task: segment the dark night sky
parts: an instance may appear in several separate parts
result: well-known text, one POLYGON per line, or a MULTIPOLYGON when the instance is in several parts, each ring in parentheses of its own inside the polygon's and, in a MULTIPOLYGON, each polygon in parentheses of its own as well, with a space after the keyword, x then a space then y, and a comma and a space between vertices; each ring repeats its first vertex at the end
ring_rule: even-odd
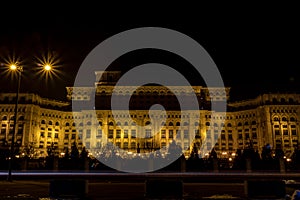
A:
MULTIPOLYGON (((300 78, 298 71, 300 64, 299 58, 300 54, 300 32, 298 28, 300 20, 299 12, 287 9, 282 13, 279 7, 277 10, 251 10, 247 11, 241 10, 232 12, 228 15, 212 13, 203 16, 196 12, 192 14, 181 15, 177 13, 173 15, 160 15, 143 17, 138 14, 127 18, 120 16, 116 19, 109 20, 96 13, 84 17, 78 15, 62 14, 45 18, 43 23, 38 22, 38 18, 29 16, 20 18, 16 21, 7 19, 1 20, 10 26, 0 31, 0 49, 1 61, 6 57, 8 52, 14 52, 18 55, 22 55, 33 66, 32 58, 39 53, 49 51, 55 52, 60 58, 60 69, 63 73, 60 78, 48 83, 39 80, 27 71, 22 82, 21 91, 37 91, 43 96, 57 99, 65 100, 65 86, 72 86, 77 70, 88 53, 103 40, 119 32, 138 27, 151 26, 165 27, 179 31, 193 38, 203 46, 215 62, 220 71, 226 86, 231 87, 231 96, 233 100, 252 98, 262 93, 283 91, 288 92, 294 91, 299 92, 300 78), (12 26, 12 22, 17 23, 12 26)), ((161 62, 182 70, 184 74, 188 76, 193 73, 185 67, 186 63, 174 55, 162 54, 158 51, 154 52, 140 51, 123 56, 116 61, 113 65, 132 66, 152 61, 161 62)), ((14 86, 12 80, 1 76, 0 92, 14 91, 14 86)), ((3 76, 3 66, 1 66, 1 72, 3 76)))

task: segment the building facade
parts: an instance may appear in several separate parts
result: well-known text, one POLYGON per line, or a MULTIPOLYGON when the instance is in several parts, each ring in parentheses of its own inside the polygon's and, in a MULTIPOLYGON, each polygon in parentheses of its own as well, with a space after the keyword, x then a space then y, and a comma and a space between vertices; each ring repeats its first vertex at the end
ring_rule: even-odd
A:
MULTIPOLYGON (((259 152, 269 143, 273 149, 280 148, 289 156, 300 144, 300 128, 299 124, 300 94, 262 94, 255 98, 238 102, 231 102, 229 96, 230 88, 208 88, 200 86, 193 86, 193 91, 197 98, 199 105, 199 110, 190 110, 187 86, 172 86, 168 87, 156 85, 147 85, 139 87, 132 92, 132 86, 120 86, 114 89, 114 85, 120 76, 120 71, 112 72, 96 72, 96 80, 95 87, 67 87, 67 100, 63 102, 43 98, 35 94, 19 94, 19 101, 15 142, 20 148, 20 153, 29 154, 33 157, 47 157, 47 149, 51 147, 60 155, 76 145, 81 150, 84 146, 92 153, 96 154, 110 142, 122 149, 132 153, 141 152, 149 152, 166 147, 174 140, 179 145, 187 157, 195 147, 201 156, 207 156, 213 147, 220 157, 225 156, 250 146, 259 152), (120 103, 130 96, 129 106, 130 112, 121 108, 112 112, 110 101, 113 91, 120 103), (166 110, 154 113, 148 112, 152 104, 161 104, 166 110), (226 103, 227 111, 212 110, 212 103, 226 103), (180 108, 177 96, 182 96, 186 103, 180 108), (94 107, 88 107, 90 101, 94 102, 94 107), (73 104, 78 104, 80 109, 74 109, 73 104), (153 120, 153 117, 164 119, 162 120, 153 120)), ((10 146, 13 132, 13 126, 15 94, 11 93, 1 93, 0 98, 0 117, 1 123, 0 146, 10 146)))

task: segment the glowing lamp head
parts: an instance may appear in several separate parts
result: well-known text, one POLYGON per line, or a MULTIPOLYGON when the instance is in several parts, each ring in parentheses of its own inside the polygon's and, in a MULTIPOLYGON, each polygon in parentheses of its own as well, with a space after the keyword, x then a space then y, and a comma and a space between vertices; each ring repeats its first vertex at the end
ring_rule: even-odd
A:
POLYGON ((48 64, 44 66, 44 70, 47 71, 49 71, 53 68, 48 64))
POLYGON ((10 70, 14 70, 13 71, 17 70, 17 66, 15 64, 11 64, 10 66, 10 70))

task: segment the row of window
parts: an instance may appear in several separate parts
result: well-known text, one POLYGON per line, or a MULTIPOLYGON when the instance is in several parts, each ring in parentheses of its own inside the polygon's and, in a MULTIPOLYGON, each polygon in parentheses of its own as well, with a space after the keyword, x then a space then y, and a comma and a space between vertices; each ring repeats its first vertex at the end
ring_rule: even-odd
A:
MULTIPOLYGON (((14 108, 2 108, 1 111, 4 112, 14 112, 14 108)), ((24 112, 27 110, 24 108, 18 108, 18 112, 24 112)))
MULTIPOLYGON (((283 117, 282 116, 281 121, 288 121, 288 118, 287 117, 283 117)), ((293 117, 290 117, 289 120, 290 121, 294 122, 295 121, 297 120, 293 117)), ((274 116, 273 121, 280 121, 279 117, 275 117, 274 116)))
MULTIPOLYGON (((8 119, 9 118, 7 116, 3 116, 2 119, 3 121, 7 121, 8 119)), ((19 116, 18 120, 20 121, 24 120, 24 116, 19 116)), ((9 119, 12 120, 14 120, 14 116, 11 116, 9 119)))

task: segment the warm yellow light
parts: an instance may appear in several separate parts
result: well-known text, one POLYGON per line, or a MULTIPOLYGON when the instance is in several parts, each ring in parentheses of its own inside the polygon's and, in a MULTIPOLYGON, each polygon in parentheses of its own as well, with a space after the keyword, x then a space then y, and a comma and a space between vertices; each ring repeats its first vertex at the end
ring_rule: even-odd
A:
POLYGON ((10 67, 11 70, 17 70, 17 66, 15 64, 11 64, 10 67))
POLYGON ((44 70, 49 71, 53 68, 48 64, 47 63, 44 67, 44 70))

